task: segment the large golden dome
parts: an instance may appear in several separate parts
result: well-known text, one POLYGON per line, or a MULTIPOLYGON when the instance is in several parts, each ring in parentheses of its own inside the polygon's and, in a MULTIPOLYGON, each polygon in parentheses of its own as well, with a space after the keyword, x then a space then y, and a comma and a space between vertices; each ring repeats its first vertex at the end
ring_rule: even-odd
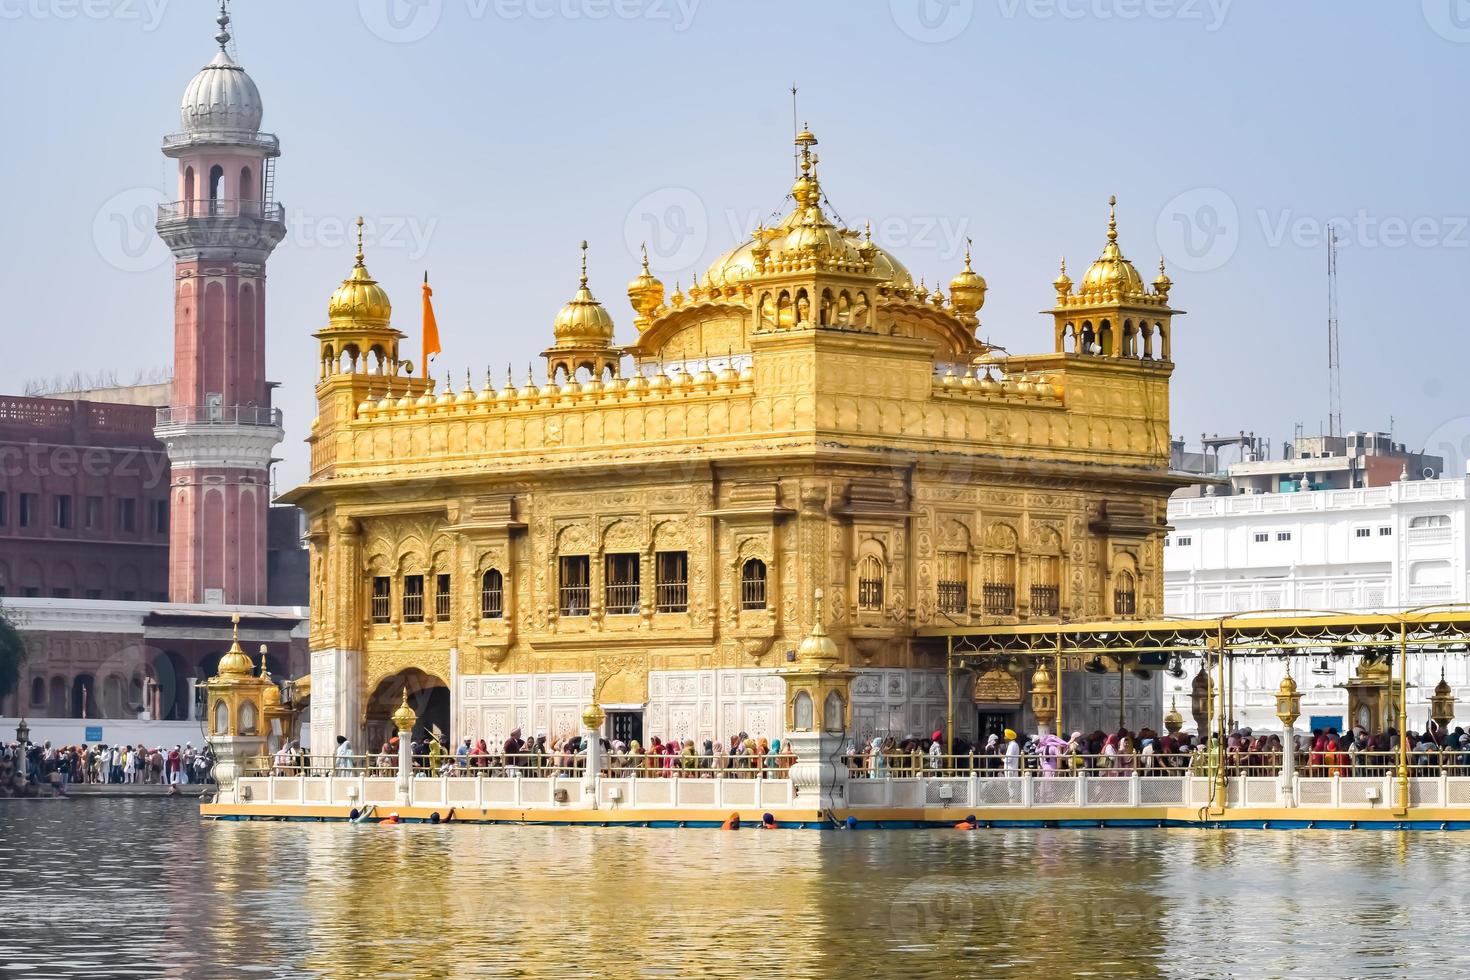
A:
POLYGON ((1146 292, 1142 278, 1133 264, 1123 256, 1117 242, 1117 232, 1115 206, 1116 198, 1111 196, 1108 241, 1101 255, 1087 270, 1080 287, 1083 293, 1096 292, 1115 292, 1125 295, 1139 295, 1146 292))
POLYGON ((362 240, 363 218, 358 218, 359 237, 356 264, 351 273, 333 294, 329 303, 329 319, 334 320, 347 320, 362 324, 386 326, 390 322, 392 306, 387 293, 370 274, 365 267, 362 240))
POLYGON ((801 172, 792 188, 791 195, 795 203, 793 210, 774 228, 758 227, 750 239, 716 259, 706 271, 706 282, 733 283, 755 275, 765 255, 817 255, 829 263, 855 265, 871 264, 874 275, 894 288, 912 288, 914 281, 908 270, 898 259, 872 242, 871 235, 834 225, 822 209, 822 192, 815 168, 816 159, 809 149, 818 142, 809 130, 804 130, 795 140, 802 151, 801 172))
POLYGON ((586 254, 587 244, 584 240, 581 244, 582 252, 582 271, 579 287, 573 297, 558 313, 554 322, 553 330, 557 346, 593 346, 610 345, 614 339, 615 326, 610 314, 590 292, 586 270, 586 254))

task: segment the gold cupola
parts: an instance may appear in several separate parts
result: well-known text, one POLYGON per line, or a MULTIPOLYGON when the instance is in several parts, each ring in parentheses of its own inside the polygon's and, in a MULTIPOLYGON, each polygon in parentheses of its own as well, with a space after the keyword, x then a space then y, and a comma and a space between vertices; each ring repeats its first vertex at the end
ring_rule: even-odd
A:
POLYGON ((405 335, 391 326, 392 305, 387 293, 366 269, 363 242, 364 220, 360 216, 357 221, 358 239, 354 267, 331 296, 328 305, 328 325, 314 335, 320 342, 321 376, 323 381, 337 375, 367 374, 393 376, 399 374, 399 343, 405 335))
POLYGON ((391 719, 395 731, 401 733, 411 733, 417 722, 417 715, 409 705, 407 699, 407 688, 406 683, 403 688, 400 706, 393 712, 391 719))
POLYGON ((797 650, 797 661, 803 664, 835 663, 839 658, 839 649, 837 645, 826 632, 824 622, 824 592, 818 588, 814 595, 814 623, 811 633, 803 639, 797 650))
POLYGON ((554 345, 542 353, 547 359, 547 375, 550 383, 557 383, 559 375, 564 374, 567 380, 574 380, 579 370, 586 369, 593 378, 603 382, 606 376, 619 377, 622 351, 613 346, 615 327, 612 317, 590 291, 588 284, 587 265, 588 244, 585 240, 581 242, 581 272, 579 286, 573 297, 558 313, 553 324, 554 345))
POLYGON ((1115 293, 1122 296, 1137 296, 1145 292, 1143 281, 1135 266, 1123 255, 1117 243, 1116 195, 1109 198, 1110 212, 1106 244, 1101 255, 1089 268, 1083 278, 1080 289, 1083 294, 1106 294, 1115 293))
POLYGON ((987 284, 983 277, 973 270, 971 264, 971 244, 968 238, 965 253, 965 265, 963 271, 950 281, 950 298, 952 307, 957 315, 968 324, 972 326, 978 324, 977 313, 984 305, 987 288, 987 284))
POLYGON ((220 676, 248 677, 254 673, 253 664, 250 658, 241 647, 239 641, 239 615, 235 614, 233 618, 233 626, 232 643, 229 649, 222 657, 217 668, 220 676))

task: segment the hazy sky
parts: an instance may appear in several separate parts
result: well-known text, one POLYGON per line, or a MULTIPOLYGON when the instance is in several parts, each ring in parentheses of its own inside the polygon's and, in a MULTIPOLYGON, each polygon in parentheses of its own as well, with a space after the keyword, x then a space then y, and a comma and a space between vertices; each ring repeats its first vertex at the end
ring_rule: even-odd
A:
MULTIPOLYGON (((1463 462, 1469 431, 1459 293, 1470 255, 1463 97, 1470 88, 1470 3, 1459 0, 344 0, 236 0, 235 51, 264 93, 265 127, 283 140, 276 187, 291 229, 269 265, 268 362, 288 423, 280 487, 303 479, 317 347, 328 296, 351 266, 350 223, 359 212, 369 219, 368 266, 391 294, 417 360, 419 279, 430 269, 445 352, 434 373, 524 370, 549 343, 552 317, 575 288, 578 241, 589 239, 592 288, 632 340, 625 290, 644 237, 665 282, 683 281, 781 205, 791 179, 791 83, 800 86, 800 112, 819 137, 824 187, 843 220, 873 220, 875 237, 930 283, 958 272, 966 236, 990 289, 981 332, 1014 352, 1046 350, 1058 257, 1078 276, 1103 246, 1108 194, 1119 195, 1120 244, 1150 280, 1161 252, 1169 258, 1175 304, 1190 312, 1175 324, 1173 432, 1256 430, 1280 444, 1299 422, 1314 434, 1326 419, 1326 225, 1339 221, 1345 426, 1380 429, 1463 462)), ((114 370, 123 379, 168 363, 172 340, 171 272, 168 251, 152 236, 152 207, 174 188, 174 164, 159 153, 161 136, 179 130, 178 101, 191 76, 212 56, 215 8, 208 0, 0 0, 0 168, 5 204, 0 243, 10 353, 0 364, 0 392, 60 373, 114 370)))

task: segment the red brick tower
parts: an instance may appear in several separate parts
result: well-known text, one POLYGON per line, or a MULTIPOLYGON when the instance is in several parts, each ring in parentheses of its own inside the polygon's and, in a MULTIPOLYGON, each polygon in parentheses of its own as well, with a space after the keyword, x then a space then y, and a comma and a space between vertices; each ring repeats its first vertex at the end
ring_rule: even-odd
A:
POLYGON ((156 229, 175 255, 175 357, 171 407, 159 410, 156 434, 166 445, 171 466, 169 591, 171 602, 261 604, 266 602, 266 530, 272 448, 284 438, 279 412, 271 407, 271 384, 265 380, 265 275, 267 258, 285 235, 284 209, 274 201, 273 175, 280 141, 260 131, 263 109, 257 86, 228 53, 230 16, 221 2, 217 55, 190 82, 181 105, 183 132, 164 138, 163 153, 179 163, 179 199, 161 207, 156 229))

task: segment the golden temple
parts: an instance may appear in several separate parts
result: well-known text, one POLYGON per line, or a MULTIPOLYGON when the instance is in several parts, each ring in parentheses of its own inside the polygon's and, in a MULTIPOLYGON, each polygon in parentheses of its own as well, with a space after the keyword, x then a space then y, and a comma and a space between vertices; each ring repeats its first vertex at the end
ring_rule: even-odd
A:
MULTIPOLYGON (((1150 286, 1122 252, 1111 213, 1101 254, 1075 285, 1064 269, 1053 284, 1049 350, 1009 355, 979 336, 987 285, 967 257, 947 290, 928 290, 865 232, 835 224, 820 184, 811 131, 796 137, 800 167, 787 216, 715 261, 701 279, 670 294, 645 263, 627 289, 637 338, 619 346, 613 317, 591 292, 584 245, 579 287, 554 319, 544 382, 438 388, 404 361, 388 295, 368 272, 363 254, 332 299, 321 342, 309 482, 284 496, 308 513, 311 554, 311 745, 324 752, 339 734, 371 750, 389 734, 390 716, 407 687, 422 724, 438 724, 452 739, 504 739, 512 729, 572 734, 590 703, 605 707, 608 737, 722 738, 739 731, 781 737, 792 722, 786 674, 818 677, 839 723, 856 736, 928 732, 946 722, 945 649, 920 633, 937 628, 1160 616, 1166 499, 1184 480, 1169 472, 1170 280, 1162 270, 1150 286), (816 662, 797 649, 814 632, 835 651, 816 662)), ((1158 692, 1130 677, 1139 718, 1158 716, 1158 692)), ((1031 718, 1019 681, 991 711, 1031 718)), ((980 721, 973 712, 956 719, 957 732, 974 734, 980 721)), ((1067 700, 1085 712, 1089 695, 1081 686, 1067 700)))

